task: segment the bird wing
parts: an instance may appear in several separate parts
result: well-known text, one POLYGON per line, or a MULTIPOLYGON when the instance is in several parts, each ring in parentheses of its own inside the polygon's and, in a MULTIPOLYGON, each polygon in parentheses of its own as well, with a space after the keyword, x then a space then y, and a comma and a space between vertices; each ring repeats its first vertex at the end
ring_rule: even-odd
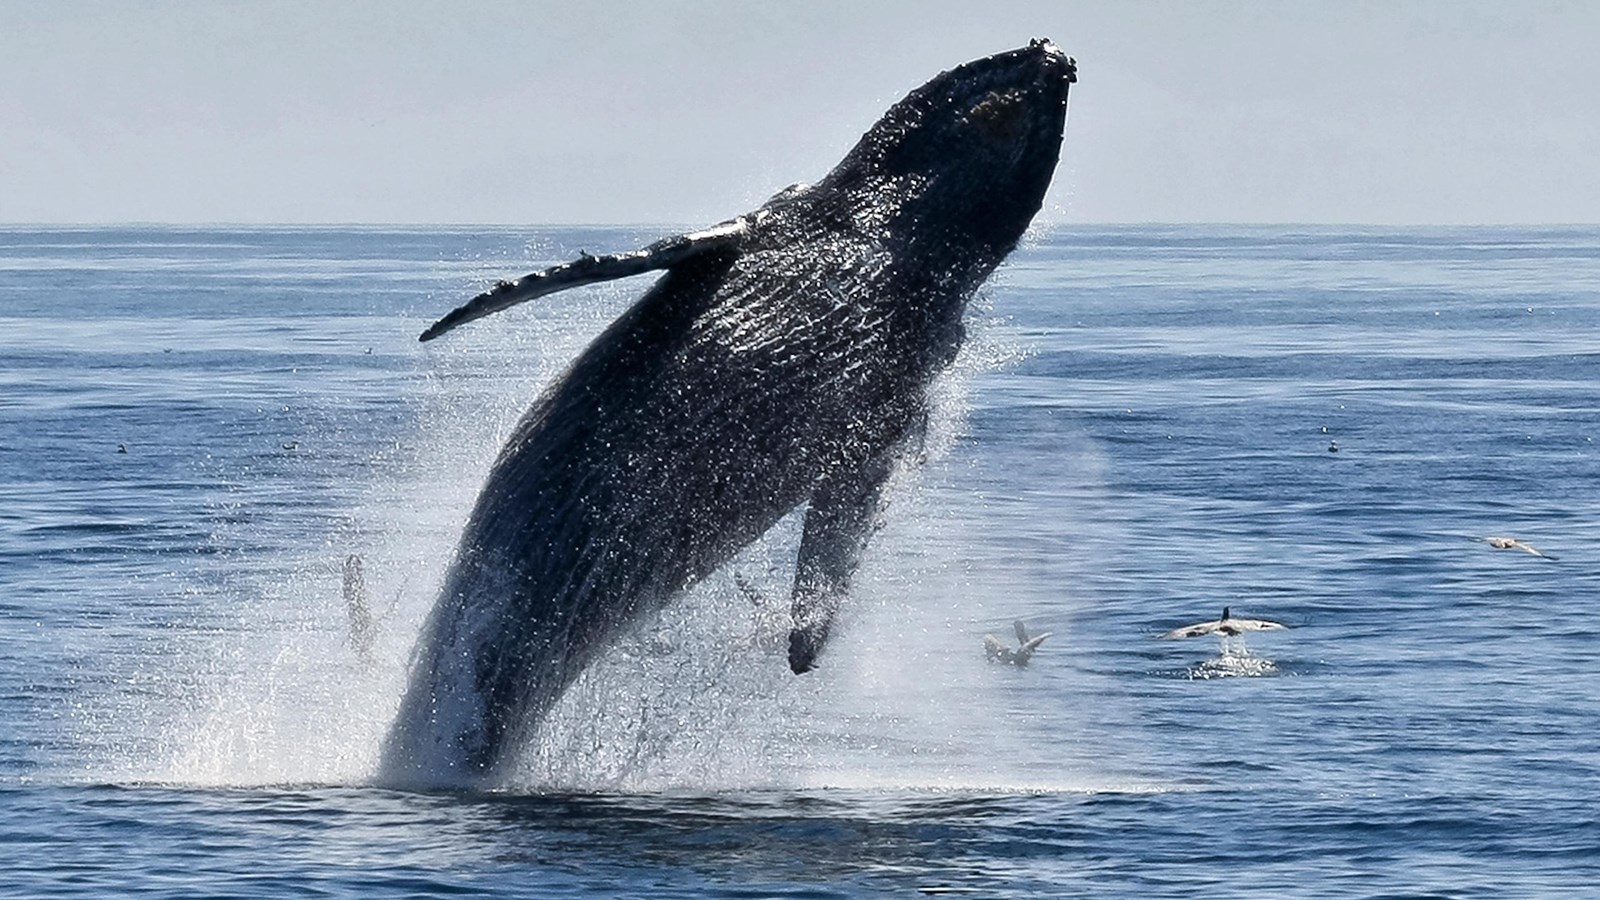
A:
POLYGON ((1216 632, 1222 625, 1220 619, 1186 626, 1172 630, 1160 636, 1164 639, 1178 639, 1196 637, 1216 632))
POLYGON ((1023 643, 1015 653, 1019 663, 1026 663, 1037 649, 1051 633, 1046 633, 1035 636, 1023 643))
POLYGON ((1268 620, 1248 619, 1232 619, 1230 624, 1242 631, 1280 630, 1288 628, 1284 624, 1268 620))

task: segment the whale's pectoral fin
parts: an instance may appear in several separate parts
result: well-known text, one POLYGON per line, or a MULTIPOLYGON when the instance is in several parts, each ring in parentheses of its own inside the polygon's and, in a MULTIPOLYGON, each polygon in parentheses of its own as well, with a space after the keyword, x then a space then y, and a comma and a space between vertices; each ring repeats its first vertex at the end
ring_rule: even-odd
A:
POLYGON ((419 340, 428 341, 461 325, 526 301, 567 289, 626 277, 654 270, 668 269, 706 253, 722 251, 734 246, 749 229, 749 220, 741 217, 701 231, 665 238, 636 251, 598 256, 581 254, 578 259, 530 274, 514 282, 503 281, 442 317, 421 334, 419 340))
POLYGON ((876 522, 883 485, 893 469, 893 455, 885 453, 874 459, 849 479, 826 483, 813 495, 805 517, 794 583, 789 658, 792 671, 798 674, 811 670, 828 637, 832 620, 849 588, 849 583, 876 522))

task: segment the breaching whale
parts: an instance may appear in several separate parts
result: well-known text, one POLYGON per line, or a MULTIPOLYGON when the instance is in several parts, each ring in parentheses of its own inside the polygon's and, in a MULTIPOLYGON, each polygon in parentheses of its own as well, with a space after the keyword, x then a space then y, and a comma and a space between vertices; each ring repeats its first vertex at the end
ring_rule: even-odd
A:
POLYGON ((580 258, 496 287, 448 314, 421 335, 426 341, 471 320, 551 292, 654 270, 666 273, 583 352, 522 418, 491 467, 412 657, 409 684, 383 748, 378 780, 396 786, 491 786, 504 780, 518 750, 577 675, 628 626, 711 573, 802 503, 806 507, 793 587, 789 663, 796 674, 813 668, 876 518, 883 485, 901 452, 922 438, 929 381, 957 354, 966 302, 1018 242, 1039 208, 1057 165, 1075 62, 1046 39, 943 72, 893 106, 822 181, 782 191, 755 211, 703 231, 668 238, 634 252, 580 258))

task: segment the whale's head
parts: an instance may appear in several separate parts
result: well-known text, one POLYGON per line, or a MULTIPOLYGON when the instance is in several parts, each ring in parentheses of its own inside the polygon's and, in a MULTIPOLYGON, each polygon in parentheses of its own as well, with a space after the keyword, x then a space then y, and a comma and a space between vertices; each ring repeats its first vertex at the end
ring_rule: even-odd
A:
POLYGON ((940 74, 894 105, 819 186, 836 189, 854 223, 884 240, 902 244, 920 256, 945 254, 954 264, 982 269, 974 273, 980 280, 1016 244, 1040 208, 1058 161, 1066 117, 1069 86, 1076 81, 1076 62, 1047 40, 1036 39, 1026 47, 970 62, 940 74))

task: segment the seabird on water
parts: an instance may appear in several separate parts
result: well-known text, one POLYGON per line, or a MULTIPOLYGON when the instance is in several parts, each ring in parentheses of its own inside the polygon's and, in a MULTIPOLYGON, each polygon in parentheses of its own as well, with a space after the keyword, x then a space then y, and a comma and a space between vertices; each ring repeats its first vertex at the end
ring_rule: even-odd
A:
POLYGON ((1248 631, 1281 630, 1288 627, 1280 623, 1268 620, 1236 618, 1231 617, 1231 607, 1224 607, 1220 619, 1203 622, 1178 628, 1161 635, 1162 639, 1175 639, 1196 637, 1211 634, 1218 634, 1228 637, 1236 636, 1248 631))
POLYGON ((1046 633, 1030 637, 1023 622, 1019 619, 1014 621, 1014 631, 1020 646, 1014 650, 1006 646, 997 638, 992 635, 986 635, 984 639, 986 658, 991 662, 996 661, 1021 667, 1027 665, 1034 653, 1050 633, 1046 633))

